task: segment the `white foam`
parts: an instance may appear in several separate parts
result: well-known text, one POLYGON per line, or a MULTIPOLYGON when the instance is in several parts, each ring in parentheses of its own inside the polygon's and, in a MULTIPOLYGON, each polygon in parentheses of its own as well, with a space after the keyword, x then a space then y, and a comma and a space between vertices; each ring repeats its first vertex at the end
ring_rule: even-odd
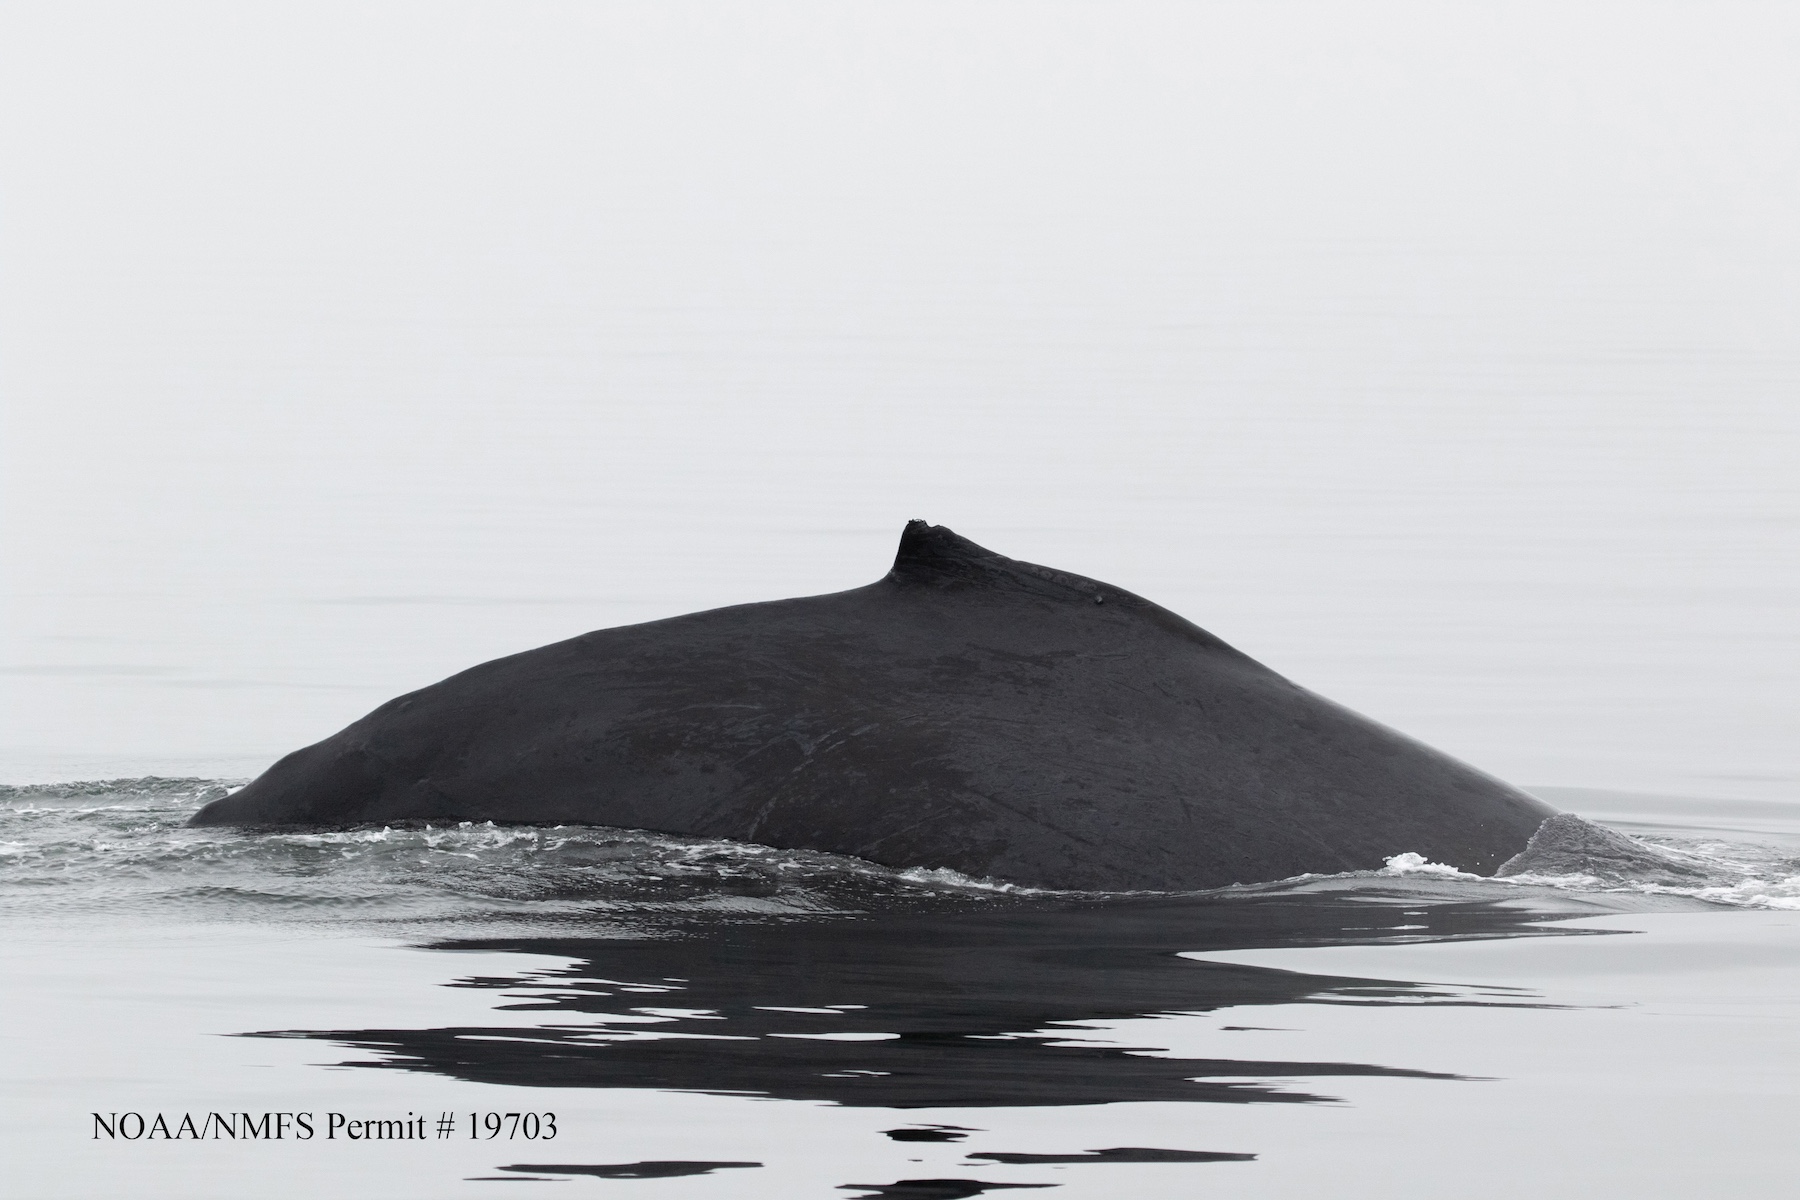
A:
POLYGON ((1464 872, 1450 865, 1427 861, 1421 853, 1405 852, 1386 858, 1384 868, 1375 874, 1386 876, 1425 876, 1449 879, 1477 879, 1482 877, 1464 872))
POLYGON ((1701 899, 1736 906, 1788 910, 1800 910, 1800 874, 1776 881, 1768 881, 1752 878, 1731 886, 1700 889, 1692 893, 1701 899))
POLYGON ((949 868, 910 868, 897 872, 898 878, 911 882, 928 885, 990 891, 1011 894, 1039 894, 1046 891, 991 879, 968 876, 949 868))

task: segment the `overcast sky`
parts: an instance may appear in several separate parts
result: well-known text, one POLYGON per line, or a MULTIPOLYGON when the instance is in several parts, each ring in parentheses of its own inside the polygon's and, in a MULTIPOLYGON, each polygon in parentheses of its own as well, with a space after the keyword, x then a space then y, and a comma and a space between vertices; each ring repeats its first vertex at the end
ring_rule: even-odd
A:
POLYGON ((1800 8, 1784 3, 512 3, 0 4, 0 554, 5 610, 0 778, 142 762, 245 767, 329 732, 388 696, 483 658, 610 623, 867 583, 883 570, 902 521, 924 515, 1011 554, 1108 579, 1171 606, 1300 680, 1521 781, 1792 794, 1795 789, 1800 414, 1800 8))

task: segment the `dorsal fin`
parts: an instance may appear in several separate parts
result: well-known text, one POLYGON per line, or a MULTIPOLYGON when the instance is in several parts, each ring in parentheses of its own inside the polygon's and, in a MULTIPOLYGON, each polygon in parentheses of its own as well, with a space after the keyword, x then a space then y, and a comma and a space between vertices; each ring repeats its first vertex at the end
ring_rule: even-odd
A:
POLYGON ((1004 556, 977 544, 947 528, 916 519, 909 522, 903 530, 890 579, 900 583, 945 587, 1011 587, 1058 598, 1091 600, 1104 594, 1099 582, 1004 556))
POLYGON ((963 575, 971 564, 985 560, 996 566, 1010 561, 959 535, 947 527, 932 525, 920 518, 908 522, 902 532, 893 568, 895 575, 907 577, 923 577, 942 574, 963 575))

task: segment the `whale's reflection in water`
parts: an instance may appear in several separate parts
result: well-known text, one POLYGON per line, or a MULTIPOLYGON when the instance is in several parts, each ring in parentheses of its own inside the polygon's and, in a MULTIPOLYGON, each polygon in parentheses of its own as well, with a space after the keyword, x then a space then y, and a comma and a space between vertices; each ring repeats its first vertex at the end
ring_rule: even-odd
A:
MULTIPOLYGON (((343 1065, 433 1073, 476 1082, 542 1087, 663 1089, 901 1109, 1104 1104, 1121 1102, 1304 1103, 1332 1098, 1309 1081, 1349 1075, 1454 1080, 1461 1076, 1391 1064, 1225 1057, 1172 1057, 1164 1047, 1105 1041, 1106 1024, 1125 1019, 1282 1004, 1545 1006, 1527 992, 1312 974, 1206 961, 1204 952, 1244 948, 1555 934, 1543 916, 1483 899, 1445 899, 1366 883, 1353 892, 989 902, 966 908, 758 918, 666 917, 620 936, 486 936, 433 942, 444 952, 501 950, 555 959, 555 964, 510 975, 465 977, 451 986, 495 991, 511 1023, 433 1028, 264 1031, 256 1036, 316 1039, 374 1053, 343 1065)), ((957 1131, 924 1127, 890 1136, 926 1140, 957 1131)))

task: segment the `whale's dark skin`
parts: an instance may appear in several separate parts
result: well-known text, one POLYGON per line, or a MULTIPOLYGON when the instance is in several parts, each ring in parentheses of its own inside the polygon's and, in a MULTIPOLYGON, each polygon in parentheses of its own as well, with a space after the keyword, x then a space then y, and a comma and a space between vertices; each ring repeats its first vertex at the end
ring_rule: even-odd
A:
POLYGON ((1374 867, 1406 850, 1483 875, 1521 850, 1552 808, 1502 782, 1295 685, 1175 614, 1111 585, 995 555, 942 527, 908 524, 892 572, 870 586, 822 596, 743 605, 593 633, 477 666, 388 703, 334 736, 285 757, 241 791, 203 807, 193 824, 343 824, 411 820, 597 824, 837 852, 899 867, 939 867, 1046 888, 1185 890, 1374 867))

